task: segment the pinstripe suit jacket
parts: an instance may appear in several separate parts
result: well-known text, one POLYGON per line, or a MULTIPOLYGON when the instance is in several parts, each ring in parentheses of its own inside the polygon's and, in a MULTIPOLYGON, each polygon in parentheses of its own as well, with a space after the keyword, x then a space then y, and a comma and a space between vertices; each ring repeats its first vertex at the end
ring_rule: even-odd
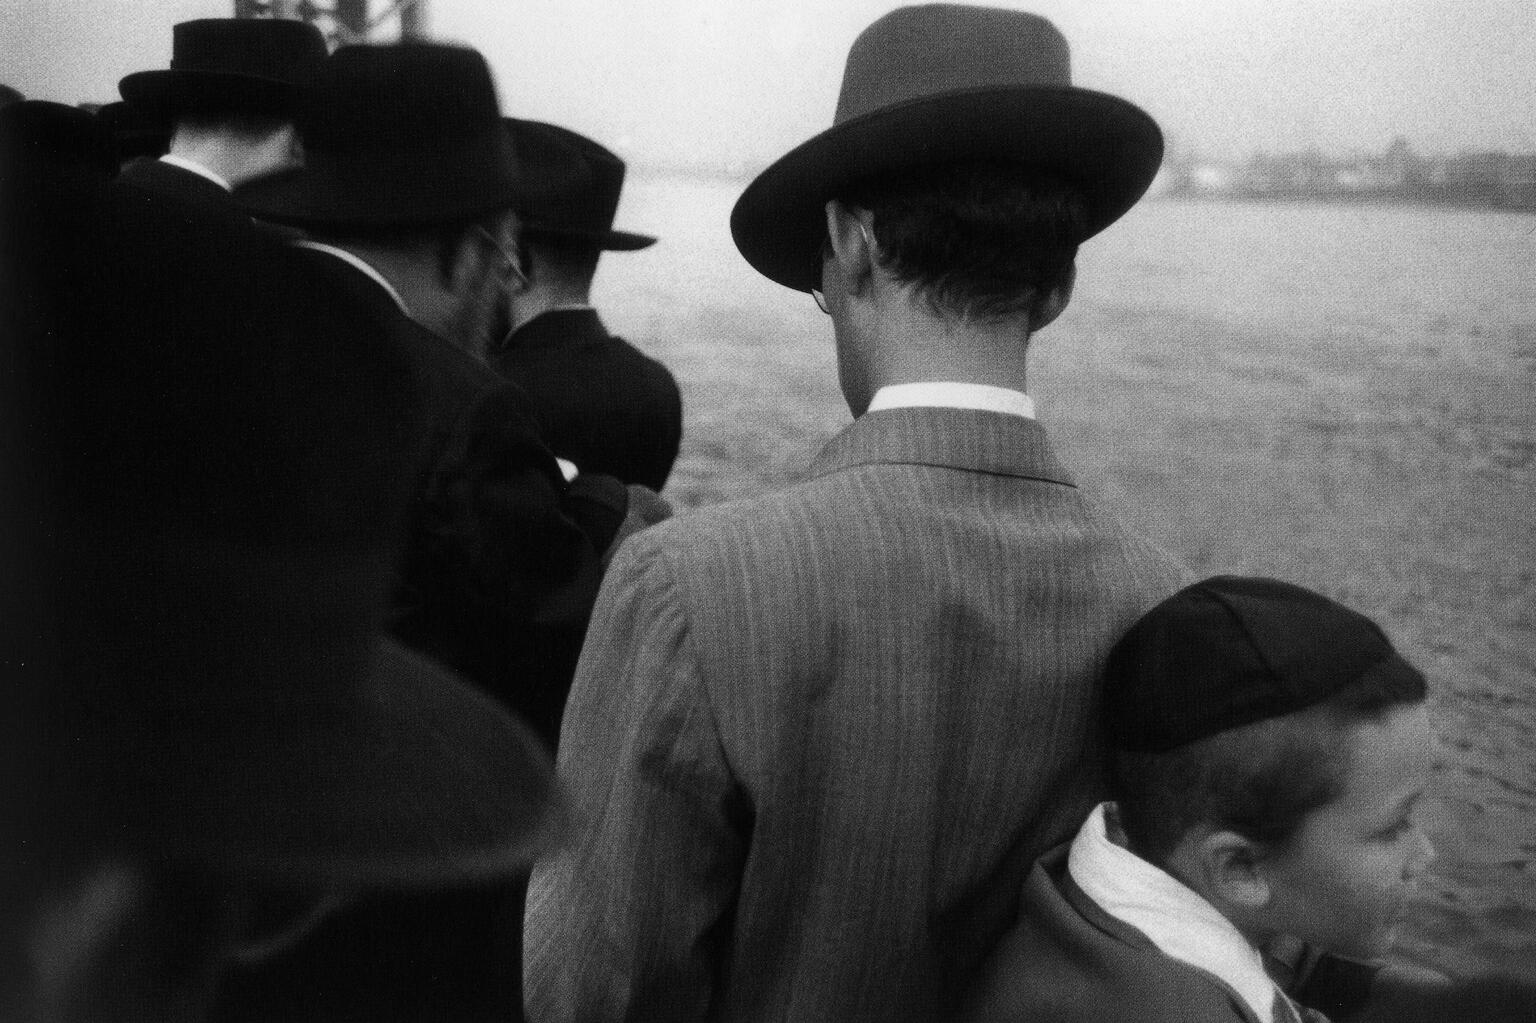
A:
POLYGON ((534 873, 525 928, 525 1002, 530 1020, 921 1020, 957 1003, 991 947, 1012 921, 1023 879, 1036 856, 1070 836, 1098 797, 1095 679, 1110 643, 1142 612, 1182 583, 1181 569, 1087 503, 1052 455, 1044 432, 1032 419, 966 409, 898 408, 863 415, 820 453, 808 481, 772 496, 717 507, 640 532, 621 549, 605 579, 564 721, 558 765, 578 812, 571 846, 534 873))

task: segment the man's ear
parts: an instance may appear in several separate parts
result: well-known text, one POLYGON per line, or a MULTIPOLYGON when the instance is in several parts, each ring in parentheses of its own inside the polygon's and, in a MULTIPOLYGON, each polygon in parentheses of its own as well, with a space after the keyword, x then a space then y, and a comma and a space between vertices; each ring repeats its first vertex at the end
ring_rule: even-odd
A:
POLYGON ((1031 317, 1029 327, 1031 333, 1038 331, 1053 322, 1068 307, 1075 283, 1076 269, 1074 260, 1068 267, 1061 284, 1054 288, 1039 308, 1031 317))
POLYGON ((297 164, 302 165, 305 159, 305 151, 302 139, 295 126, 291 124, 286 127, 288 132, 287 149, 289 157, 297 164))
POLYGON ((862 294, 872 280, 875 253, 871 250, 872 234, 857 211, 836 200, 829 200, 825 206, 826 225, 831 255, 848 293, 852 295, 862 294))

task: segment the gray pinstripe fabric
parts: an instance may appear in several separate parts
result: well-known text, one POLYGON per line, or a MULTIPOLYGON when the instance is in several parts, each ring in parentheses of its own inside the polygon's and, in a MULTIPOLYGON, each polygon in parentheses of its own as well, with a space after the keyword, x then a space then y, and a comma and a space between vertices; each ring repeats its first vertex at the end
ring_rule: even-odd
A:
POLYGON ((1098 797, 1093 680, 1110 643, 1140 613, 1183 583, 1179 568, 1087 504, 1050 452, 1044 431, 1032 420, 984 411, 898 408, 864 415, 826 447, 807 482, 773 496, 716 507, 662 524, 631 538, 611 565, 567 709, 558 764, 579 816, 571 847, 534 873, 526 921, 525 998, 530 1020, 917 1020, 953 1004, 1013 915, 1024 876, 1037 855, 1071 835, 1098 797))

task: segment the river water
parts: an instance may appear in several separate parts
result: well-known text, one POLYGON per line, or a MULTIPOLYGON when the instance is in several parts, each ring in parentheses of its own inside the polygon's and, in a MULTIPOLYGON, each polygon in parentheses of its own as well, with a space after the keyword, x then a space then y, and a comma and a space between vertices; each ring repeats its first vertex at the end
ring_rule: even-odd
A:
MULTIPOLYGON (((1416 207, 1146 202, 1080 251, 1078 290, 1066 315, 1032 341, 1030 388, 1044 422, 1082 483, 1130 524, 1203 573, 1271 574, 1320 589, 1373 616, 1432 681, 1431 711, 1443 746, 1424 820, 1441 854, 1415 900, 1399 943, 1404 957, 1465 971, 1493 967, 1536 975, 1536 216, 1416 207)), ((682 509, 790 483, 848 415, 837 392, 829 323, 807 296, 787 291, 753 273, 730 243, 726 216, 742 185, 720 180, 633 175, 616 226, 663 236, 652 250, 604 258, 596 299, 611 327, 670 365, 682 384, 686 413, 684 448, 667 494, 682 509)))

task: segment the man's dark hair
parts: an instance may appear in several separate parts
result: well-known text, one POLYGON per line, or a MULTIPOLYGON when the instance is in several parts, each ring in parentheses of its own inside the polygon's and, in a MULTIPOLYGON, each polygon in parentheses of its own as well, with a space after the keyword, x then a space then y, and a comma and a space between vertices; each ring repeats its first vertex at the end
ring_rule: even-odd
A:
POLYGON ((547 271, 564 279, 590 286, 595 274, 602 251, 598 245, 556 233, 545 232, 531 226, 523 232, 525 251, 523 262, 535 275, 541 271, 547 271))
POLYGON ((1272 850, 1282 850, 1298 831, 1305 816, 1340 796, 1351 752, 1350 732, 1361 725, 1381 721, 1393 709, 1420 703, 1427 697, 1424 681, 1417 673, 1368 671, 1320 703, 1297 712, 1229 729, 1161 754, 1110 750, 1109 782, 1131 850, 1161 867, 1189 829, 1202 822, 1229 829, 1272 850))
POLYGON ((861 181, 838 196, 845 204, 871 211, 879 263, 901 283, 915 285, 936 314, 966 320, 999 320, 1025 316, 1034 330, 1054 290, 1070 286, 1077 246, 1085 234, 1088 203, 1079 189, 1051 175, 1011 163, 977 160, 923 167, 861 181))

